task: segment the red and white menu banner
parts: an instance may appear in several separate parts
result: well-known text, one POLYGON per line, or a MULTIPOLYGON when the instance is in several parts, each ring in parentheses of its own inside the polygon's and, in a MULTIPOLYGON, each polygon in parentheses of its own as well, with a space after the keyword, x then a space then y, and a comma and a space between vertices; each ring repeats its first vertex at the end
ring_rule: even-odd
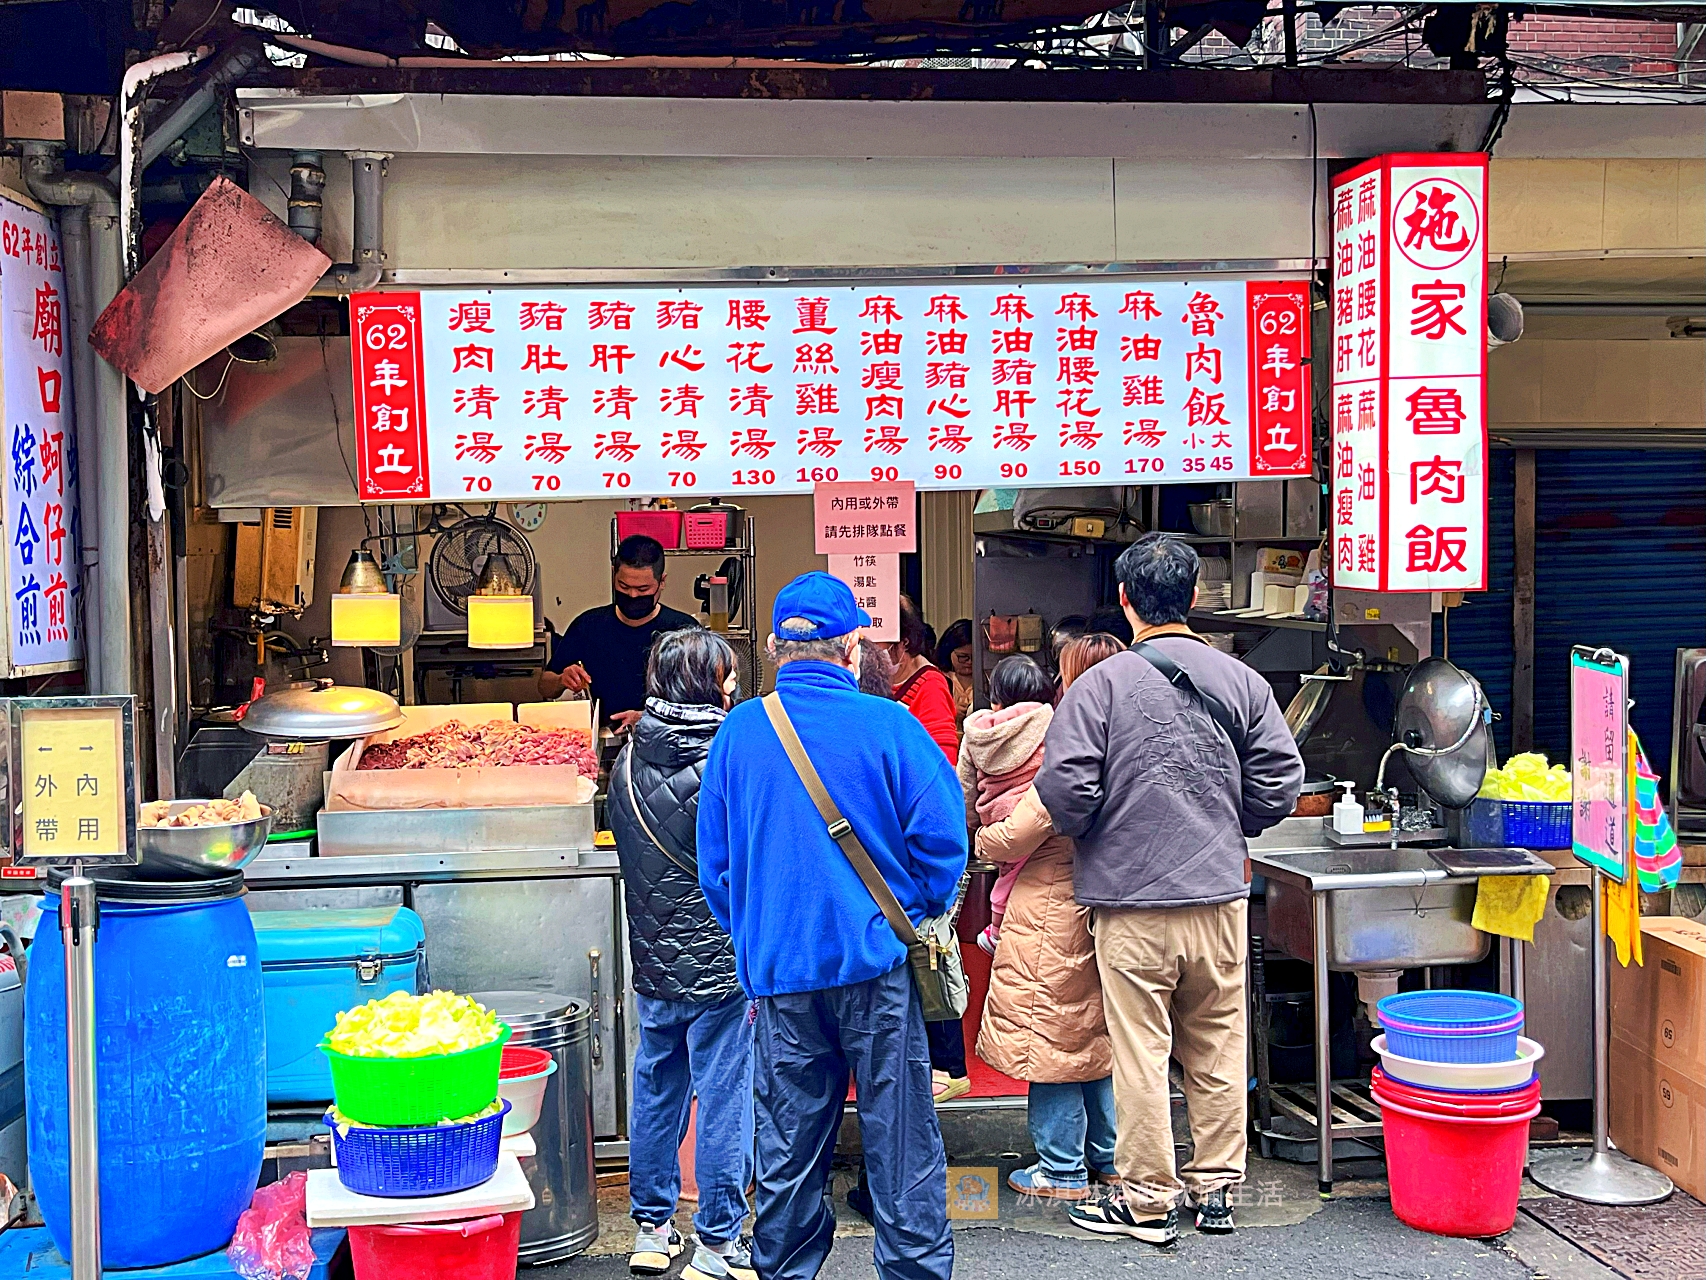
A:
POLYGON ((1481 153, 1387 154, 1340 175, 1333 185, 1332 487, 1333 575, 1338 586, 1387 591, 1482 590, 1487 584, 1486 418, 1485 414, 1487 157, 1481 153))
POLYGON ((907 480, 937 490, 1309 475, 1308 302, 1305 282, 1214 277, 1200 280, 1111 279, 1035 282, 665 287, 456 288, 354 295, 351 300, 360 496, 363 501, 520 500, 635 494, 806 492, 822 482, 907 480))

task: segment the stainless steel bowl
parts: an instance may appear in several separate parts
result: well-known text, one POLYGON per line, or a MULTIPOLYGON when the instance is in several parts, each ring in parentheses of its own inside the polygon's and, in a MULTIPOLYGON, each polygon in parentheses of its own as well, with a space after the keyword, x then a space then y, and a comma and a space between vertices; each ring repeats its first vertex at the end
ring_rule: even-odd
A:
MULTIPOLYGON (((246 867, 264 847, 272 828, 273 814, 269 806, 261 805, 262 817, 245 822, 189 827, 137 827, 137 842, 140 867, 155 873, 204 878, 214 878, 246 867)), ((195 805, 207 804, 206 800, 186 799, 173 802, 168 808, 168 816, 174 816, 195 805)))

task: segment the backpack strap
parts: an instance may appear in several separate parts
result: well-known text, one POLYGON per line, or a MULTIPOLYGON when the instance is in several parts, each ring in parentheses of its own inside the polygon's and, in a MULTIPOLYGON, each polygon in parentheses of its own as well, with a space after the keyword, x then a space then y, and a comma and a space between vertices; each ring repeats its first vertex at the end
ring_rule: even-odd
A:
POLYGON ((1198 700, 1209 715, 1227 735, 1237 755, 1242 759, 1245 748, 1245 736, 1230 711, 1221 700, 1199 688, 1187 672, 1148 641, 1141 641, 1132 645, 1130 650, 1148 662, 1177 690, 1198 700))

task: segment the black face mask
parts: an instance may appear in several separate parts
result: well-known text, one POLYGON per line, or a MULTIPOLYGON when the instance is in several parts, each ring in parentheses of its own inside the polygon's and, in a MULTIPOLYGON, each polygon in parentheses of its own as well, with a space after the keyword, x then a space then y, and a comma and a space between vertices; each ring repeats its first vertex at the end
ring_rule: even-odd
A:
POLYGON ((625 617, 632 620, 642 620, 649 616, 656 606, 657 597, 656 593, 638 596, 615 592, 614 596, 616 606, 625 617))

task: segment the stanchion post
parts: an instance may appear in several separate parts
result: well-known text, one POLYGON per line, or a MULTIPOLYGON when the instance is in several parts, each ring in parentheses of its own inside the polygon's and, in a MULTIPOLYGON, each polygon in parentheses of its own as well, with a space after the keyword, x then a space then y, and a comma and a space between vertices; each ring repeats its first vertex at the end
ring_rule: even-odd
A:
POLYGON ((1609 989, 1603 929, 1603 879, 1597 867, 1591 871, 1590 950, 1592 991, 1593 1079, 1593 1148, 1564 1148, 1544 1152, 1531 1159, 1529 1173, 1534 1183, 1555 1194, 1588 1203, 1621 1206, 1634 1206, 1659 1202, 1671 1196, 1675 1186, 1667 1176, 1611 1148, 1608 1129, 1609 1073, 1609 989))
POLYGON ((99 1280, 102 1274, 98 1118, 96 1087, 96 1044, 94 952, 99 923, 96 888, 78 863, 60 888, 60 917, 65 963, 71 1228, 73 1280, 99 1280))

